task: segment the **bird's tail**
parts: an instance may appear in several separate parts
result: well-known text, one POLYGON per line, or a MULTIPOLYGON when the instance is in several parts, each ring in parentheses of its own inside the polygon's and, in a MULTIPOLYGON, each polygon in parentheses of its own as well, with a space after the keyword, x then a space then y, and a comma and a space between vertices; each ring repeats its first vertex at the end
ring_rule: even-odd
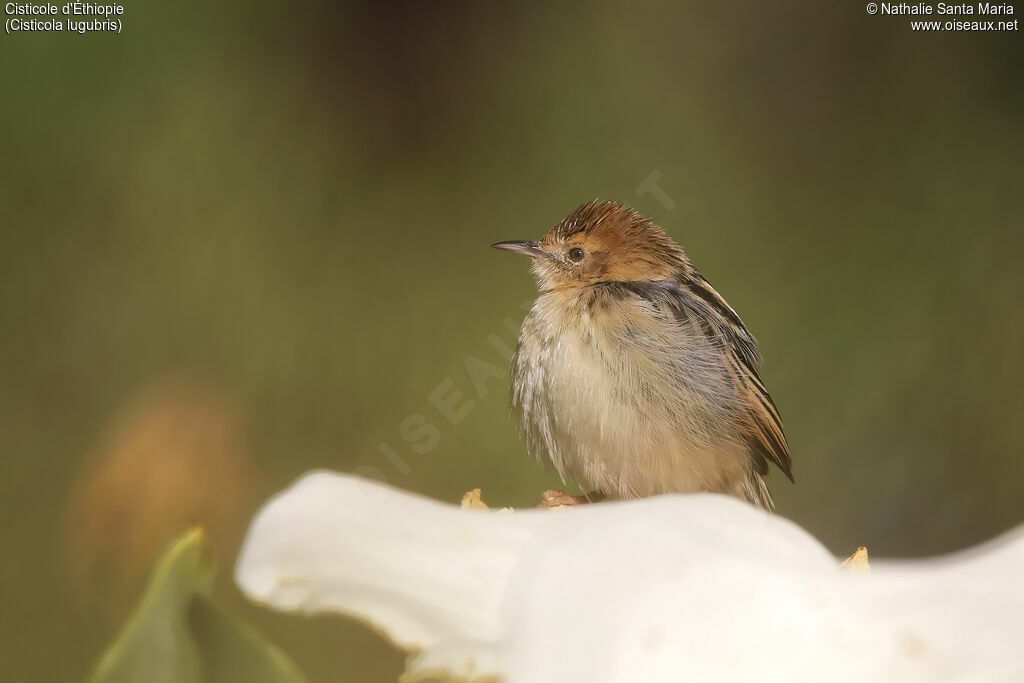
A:
POLYGON ((755 506, 770 512, 774 511, 774 503, 770 492, 764 480, 763 476, 752 468, 745 479, 744 478, 738 487, 739 497, 743 498, 755 506))

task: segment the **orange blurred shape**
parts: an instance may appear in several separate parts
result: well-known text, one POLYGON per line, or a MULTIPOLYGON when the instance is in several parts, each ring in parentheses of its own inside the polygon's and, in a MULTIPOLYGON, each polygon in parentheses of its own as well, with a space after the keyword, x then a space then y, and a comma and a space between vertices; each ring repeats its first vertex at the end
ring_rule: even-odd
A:
POLYGON ((228 393, 200 379, 183 375, 163 377, 148 384, 117 413, 75 482, 67 517, 67 547, 71 582, 83 602, 97 605, 111 617, 120 618, 133 604, 158 556, 176 536, 191 526, 203 525, 217 549, 219 541, 237 536, 244 521, 243 498, 251 476, 240 405, 228 393))

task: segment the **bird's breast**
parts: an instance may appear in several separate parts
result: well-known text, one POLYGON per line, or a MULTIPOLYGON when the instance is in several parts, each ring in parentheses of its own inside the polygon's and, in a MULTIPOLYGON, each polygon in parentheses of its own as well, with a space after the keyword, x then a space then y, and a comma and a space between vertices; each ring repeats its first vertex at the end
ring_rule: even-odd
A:
POLYGON ((513 399, 529 449, 543 459, 550 460, 564 477, 567 471, 582 480, 598 484, 607 479, 635 490, 650 489, 659 481, 680 480, 667 490, 685 490, 700 485, 702 465, 698 461, 726 428, 730 415, 730 396, 735 391, 723 374, 720 353, 700 332, 650 301, 620 298, 579 300, 548 294, 539 298, 525 321, 513 368, 513 399), (643 479, 649 473, 653 480, 631 481, 630 477, 643 479), (680 461, 693 468, 683 472, 680 461))

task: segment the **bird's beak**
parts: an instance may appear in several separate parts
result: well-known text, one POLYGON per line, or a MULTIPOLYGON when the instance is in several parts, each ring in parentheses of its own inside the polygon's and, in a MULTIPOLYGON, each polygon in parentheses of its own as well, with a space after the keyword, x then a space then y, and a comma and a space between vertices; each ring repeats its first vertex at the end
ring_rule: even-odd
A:
POLYGON ((550 254, 542 249, 537 241, 505 241, 492 244, 493 248, 509 251, 526 255, 535 258, 537 257, 550 258, 550 254))

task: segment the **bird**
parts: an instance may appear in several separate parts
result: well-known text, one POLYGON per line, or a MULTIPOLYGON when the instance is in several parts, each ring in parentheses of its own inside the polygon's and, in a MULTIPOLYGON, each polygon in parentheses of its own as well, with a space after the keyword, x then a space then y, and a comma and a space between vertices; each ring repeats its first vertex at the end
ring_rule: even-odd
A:
POLYGON ((630 499, 669 493, 715 492, 735 496, 767 511, 775 507, 765 479, 771 463, 793 482, 790 452, 780 414, 759 375, 762 360, 757 342, 734 310, 698 271, 685 252, 656 222, 619 202, 594 200, 578 207, 537 241, 502 241, 492 247, 528 256, 539 293, 524 321, 511 363, 511 405, 528 453, 555 470, 564 484, 573 481, 586 492, 580 497, 552 490, 542 494, 542 508, 598 501, 606 497, 630 499))

